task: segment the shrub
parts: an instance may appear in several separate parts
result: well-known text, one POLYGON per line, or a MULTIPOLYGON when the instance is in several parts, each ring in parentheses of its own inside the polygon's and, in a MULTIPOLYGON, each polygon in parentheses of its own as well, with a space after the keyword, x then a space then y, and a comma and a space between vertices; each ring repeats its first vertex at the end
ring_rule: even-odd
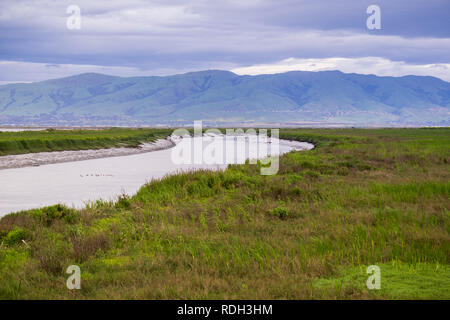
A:
POLYGON ((131 203, 129 195, 123 194, 118 197, 118 200, 115 205, 115 208, 120 209, 130 209, 131 207, 131 203))
POLYGON ((277 217, 281 219, 284 219, 288 217, 289 216, 289 212, 287 208, 285 207, 285 203, 282 201, 280 201, 277 207, 268 212, 270 213, 270 214, 277 217))
POLYGON ((60 256, 56 250, 52 250, 51 248, 43 248, 45 249, 40 249, 36 255, 38 259, 40 267, 47 273, 57 275, 62 273, 64 267, 60 256))
POLYGON ((76 236, 72 237, 71 241, 73 246, 74 252, 74 257, 77 261, 81 262, 85 261, 90 257, 97 253, 98 250, 106 251, 111 245, 111 239, 104 233, 98 233, 98 234, 85 238, 82 236, 76 236))
POLYGON ((38 261, 40 268, 48 274, 59 275, 63 273, 66 266, 67 268, 67 259, 70 253, 70 246, 61 234, 43 229, 40 233, 38 233, 31 243, 31 256, 38 261))
POLYGON ((302 189, 297 186, 295 187, 291 190, 291 192, 292 194, 298 196, 303 194, 304 193, 302 189))
POLYGON ((56 220, 62 220, 67 223, 72 224, 76 222, 78 217, 78 213, 75 209, 69 208, 60 204, 56 204, 58 205, 50 206, 46 207, 32 211, 33 216, 37 217, 40 220, 45 223, 49 226, 56 220))
POLYGON ((24 229, 19 227, 16 227, 6 235, 5 239, 5 243, 8 245, 14 245, 19 243, 23 240, 28 239, 30 235, 28 231, 24 229))
POLYGON ((8 232, 4 230, 0 230, 0 240, 1 240, 7 236, 8 232))

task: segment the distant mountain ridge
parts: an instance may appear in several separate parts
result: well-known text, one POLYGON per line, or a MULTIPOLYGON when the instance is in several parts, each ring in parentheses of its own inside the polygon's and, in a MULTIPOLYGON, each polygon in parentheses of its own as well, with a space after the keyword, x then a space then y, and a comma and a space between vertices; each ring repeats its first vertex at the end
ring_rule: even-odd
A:
POLYGON ((372 75, 348 74, 337 71, 308 72, 298 71, 276 74, 252 76, 240 76, 228 71, 210 70, 170 76, 120 77, 91 73, 33 83, 0 85, 0 124, 40 124, 48 122, 76 125, 91 123, 113 124, 118 123, 187 123, 196 120, 207 120, 212 122, 325 123, 396 125, 402 124, 425 125, 450 125, 450 83, 433 77, 414 76, 394 77, 380 77, 372 75))

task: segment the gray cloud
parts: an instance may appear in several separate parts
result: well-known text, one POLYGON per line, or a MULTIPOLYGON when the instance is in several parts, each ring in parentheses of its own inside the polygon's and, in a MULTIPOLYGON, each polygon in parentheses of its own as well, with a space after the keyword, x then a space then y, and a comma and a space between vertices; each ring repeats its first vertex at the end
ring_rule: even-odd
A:
POLYGON ((172 0, 162 1, 128 0, 90 1, 86 0, 56 1, 8 0, 0 2, 0 60, 23 61, 51 64, 114 66, 126 67, 148 74, 161 74, 209 68, 234 68, 258 64, 271 63, 291 57, 300 58, 323 58, 342 57, 353 58, 373 56, 413 64, 449 63, 450 46, 450 20, 447 16, 450 8, 449 0, 410 1, 396 1, 378 0, 382 15, 382 30, 368 31, 365 26, 367 5, 372 4, 373 0, 325 0, 321 1, 291 0, 225 0, 221 1, 201 0, 172 0), (68 30, 66 26, 67 14, 66 9, 69 4, 76 4, 81 8, 82 30, 68 30))

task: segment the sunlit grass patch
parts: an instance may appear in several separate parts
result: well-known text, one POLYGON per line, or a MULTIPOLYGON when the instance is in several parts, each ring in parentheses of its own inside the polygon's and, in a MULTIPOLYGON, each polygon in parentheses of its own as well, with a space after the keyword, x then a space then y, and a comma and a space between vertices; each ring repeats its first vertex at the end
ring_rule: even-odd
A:
POLYGON ((368 289, 366 284, 367 280, 373 273, 367 274, 367 266, 363 265, 351 268, 342 268, 338 274, 330 278, 319 278, 314 281, 314 287, 317 289, 327 290, 329 294, 333 294, 338 298, 345 298, 345 293, 349 288, 356 289, 362 294, 372 298, 393 299, 450 299, 450 266, 446 265, 427 263, 408 264, 398 261, 391 261, 393 262, 378 264, 380 271, 380 289, 368 289))

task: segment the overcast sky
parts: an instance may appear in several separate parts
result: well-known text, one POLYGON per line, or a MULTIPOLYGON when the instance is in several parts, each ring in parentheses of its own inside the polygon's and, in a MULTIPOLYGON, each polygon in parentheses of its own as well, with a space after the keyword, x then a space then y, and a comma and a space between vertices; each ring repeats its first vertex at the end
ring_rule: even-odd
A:
POLYGON ((277 73, 292 70, 327 70, 336 69, 346 72, 398 76, 407 74, 430 75, 450 81, 450 0, 219 0, 69 0, 0 0, 0 83, 16 81, 35 81, 88 72, 97 72, 122 76, 145 75, 166 75, 206 69, 221 69, 243 74, 277 73), (381 30, 369 30, 366 25, 368 5, 377 4, 381 10, 381 30), (69 4, 81 8, 81 29, 68 29, 67 24, 69 4))

